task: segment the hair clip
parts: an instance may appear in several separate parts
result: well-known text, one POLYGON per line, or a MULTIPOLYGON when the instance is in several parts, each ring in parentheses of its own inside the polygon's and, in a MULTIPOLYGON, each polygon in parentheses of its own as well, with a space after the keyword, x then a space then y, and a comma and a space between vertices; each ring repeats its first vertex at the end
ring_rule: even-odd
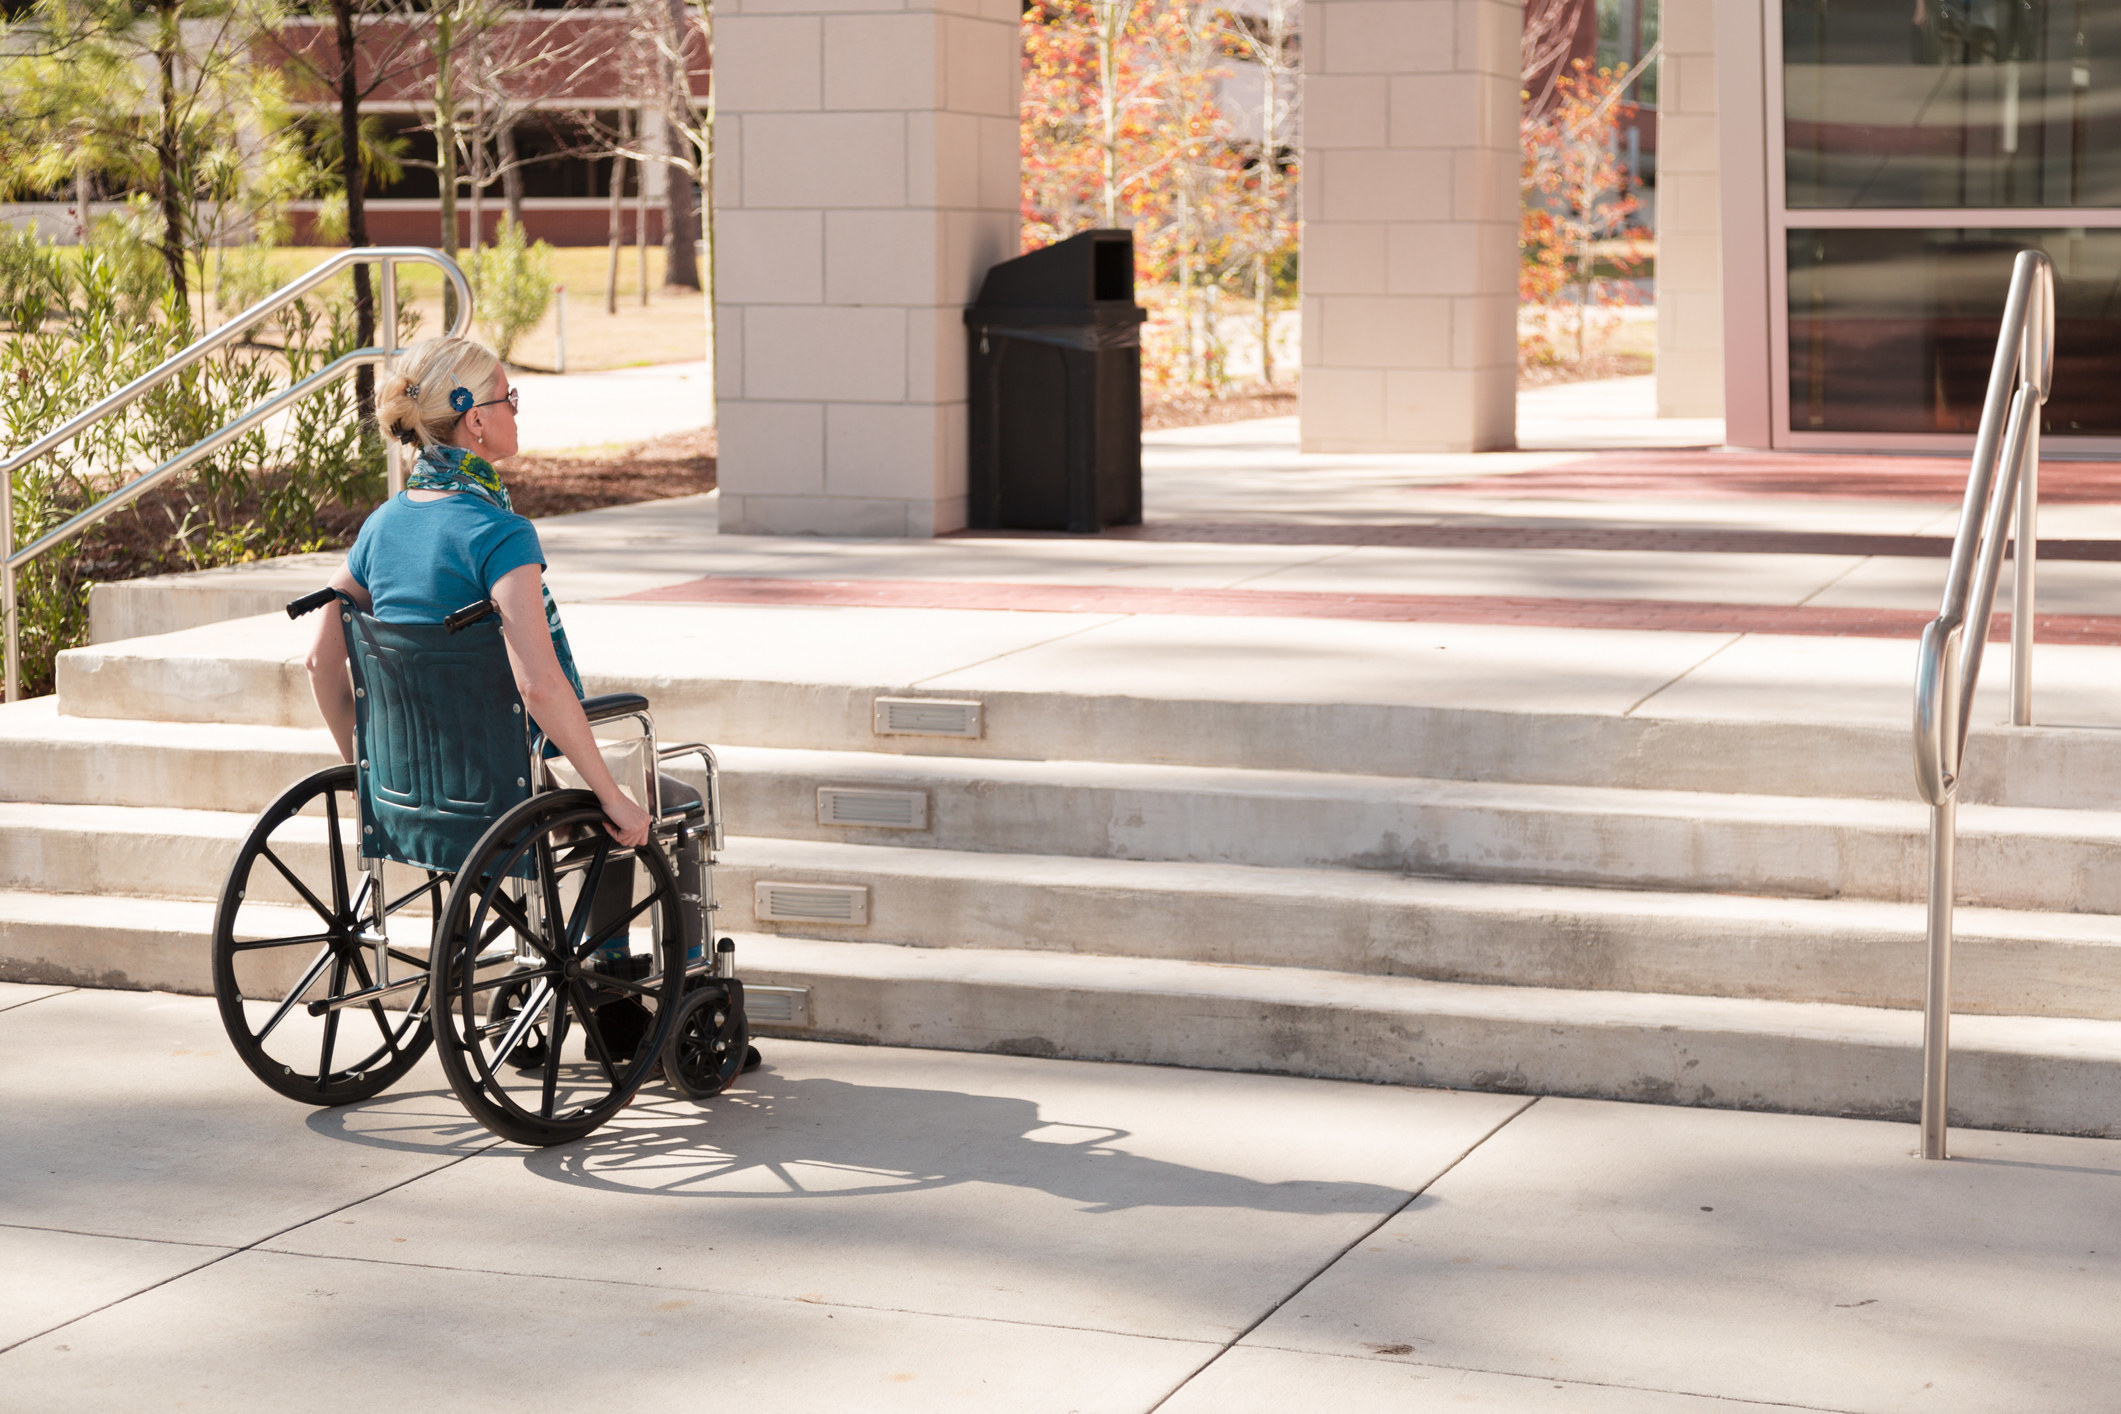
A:
POLYGON ((421 391, 421 385, 417 382, 410 382, 405 389, 405 395, 411 398, 417 399, 421 391))
POLYGON ((449 395, 449 404, 454 412, 465 413, 472 409, 475 403, 475 397, 467 388, 457 387, 452 389, 449 395))

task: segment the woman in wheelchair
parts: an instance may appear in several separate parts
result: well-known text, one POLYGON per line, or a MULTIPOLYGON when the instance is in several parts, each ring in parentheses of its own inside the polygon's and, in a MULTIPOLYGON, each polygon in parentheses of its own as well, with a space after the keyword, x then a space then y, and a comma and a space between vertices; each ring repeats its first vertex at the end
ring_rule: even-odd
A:
MULTIPOLYGON (((331 586, 386 623, 440 624, 455 610, 489 599, 498 613, 511 671, 525 708, 596 795, 614 839, 631 848, 646 844, 651 823, 646 810, 622 792, 603 759, 579 702, 584 696, 555 604, 542 579, 545 565, 535 526, 515 512, 493 463, 517 454, 516 393, 495 353, 470 340, 435 338, 411 346, 378 382, 378 420, 390 435, 420 450, 405 490, 371 513, 331 586)), ((306 663, 316 701, 347 762, 354 759, 355 701, 340 624, 326 615, 306 663)), ((662 788, 681 800, 690 789, 667 775, 662 788)))
POLYGON ((289 606, 291 615, 329 601, 305 663, 314 697, 346 764, 290 788, 259 820, 225 886, 215 932, 215 986, 228 1032, 254 1073, 288 1097, 329 1105, 370 1096, 396 1080, 436 1038, 451 1086, 486 1127, 516 1141, 544 1145, 582 1136, 619 1111, 656 1067, 693 1099, 717 1093, 753 1062, 730 942, 705 948, 712 894, 700 841, 715 844, 713 753, 697 744, 660 752, 702 757, 708 796, 661 772, 645 698, 622 693, 585 702, 533 524, 515 513, 494 464, 517 453, 516 393, 495 353, 466 339, 435 338, 410 346, 378 382, 378 420, 388 434, 419 450, 404 490, 371 513, 327 591, 289 606), (627 790, 608 765, 591 720, 633 719, 646 745, 627 790), (318 814, 325 816, 327 872, 306 883, 295 868, 318 814), (557 768, 556 751, 587 790, 539 790, 529 777, 557 768), (385 885, 384 860, 425 877, 407 893, 385 885), (293 902, 309 908, 289 925, 257 920, 293 902), (342 1036, 367 1017, 381 1042, 342 1036), (415 926, 431 933, 427 955, 404 941, 415 926), (357 854, 368 881, 355 885, 347 854, 357 854))

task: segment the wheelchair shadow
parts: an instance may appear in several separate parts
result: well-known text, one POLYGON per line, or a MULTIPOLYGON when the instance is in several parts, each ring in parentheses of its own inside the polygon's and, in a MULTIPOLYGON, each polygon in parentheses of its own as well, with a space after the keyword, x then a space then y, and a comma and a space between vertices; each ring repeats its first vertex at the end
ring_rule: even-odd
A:
POLYGON ((1127 1130, 1042 1117, 1036 1102, 1018 1098, 779 1076, 768 1066, 746 1076, 738 1088, 701 1106, 651 1086, 619 1120, 579 1143, 526 1153, 527 1171, 562 1183, 614 1192, 727 1200, 842 1199, 974 1184, 1034 1189, 1073 1202, 1094 1213, 1149 1207, 1228 1208, 1305 1214, 1388 1210, 1405 1199, 1405 1191, 1372 1184, 1337 1181, 1272 1182, 1128 1153, 1113 1146, 1131 1136, 1127 1130))
POLYGON ((313 1132, 354 1145, 462 1158, 500 1142, 467 1113, 447 1084, 430 1088, 392 1091, 370 1100, 310 1111, 306 1123, 313 1132))
POLYGON ((544 1180, 619 1194, 729 1201, 847 1199, 982 1183, 1042 1191, 1097 1213, 1143 1208, 1220 1208, 1299 1214, 1390 1211, 1406 1198, 1404 1189, 1338 1180, 1269 1181, 1138 1155, 1114 1147, 1131 1136, 1129 1130, 1043 1117, 1034 1100, 780 1075, 768 1064, 742 1078, 735 1089, 700 1105, 660 1083, 646 1087, 622 1115, 586 1139, 546 1149, 516 1150, 467 1117, 447 1087, 399 1092, 311 1114, 309 1128, 351 1144, 462 1157, 491 1148, 544 1180))

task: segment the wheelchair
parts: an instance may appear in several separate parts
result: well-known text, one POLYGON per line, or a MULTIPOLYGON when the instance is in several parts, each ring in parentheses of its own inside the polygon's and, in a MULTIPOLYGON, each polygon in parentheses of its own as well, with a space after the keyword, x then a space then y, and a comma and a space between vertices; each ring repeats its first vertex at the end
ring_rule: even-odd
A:
POLYGON ((707 947, 715 910, 711 868, 722 843, 719 780, 713 751, 699 742, 658 747, 646 697, 620 692, 582 702, 592 727, 632 724, 636 734, 618 744, 599 740, 623 788, 635 793, 654 821, 649 844, 629 850, 610 837, 594 793, 567 785, 567 766, 532 723, 512 681, 496 606, 481 600, 436 625, 386 624, 330 588, 289 603, 290 618, 332 605, 341 615, 355 691, 357 761, 316 772, 266 807, 242 845, 220 895, 211 943, 215 994, 227 1034, 252 1073, 283 1097, 324 1107, 380 1095, 415 1065, 432 1043, 453 1091, 479 1123, 504 1139, 541 1147, 585 1137, 622 1110, 656 1070, 696 1102, 723 1092, 755 1060, 730 938, 707 947), (661 809, 658 766, 693 755, 706 769, 701 799, 661 809), (697 849, 699 889, 688 893, 679 869, 686 850, 697 849))

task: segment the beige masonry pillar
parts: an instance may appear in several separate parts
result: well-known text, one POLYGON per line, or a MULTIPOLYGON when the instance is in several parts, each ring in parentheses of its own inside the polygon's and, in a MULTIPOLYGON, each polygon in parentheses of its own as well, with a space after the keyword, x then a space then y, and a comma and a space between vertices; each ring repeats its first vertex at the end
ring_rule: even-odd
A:
POLYGON ((1658 90, 1657 210, 1657 410, 1660 417, 1720 417, 1724 409, 1723 311, 1714 0, 1664 0, 1661 23, 1663 50, 1658 90))
POLYGON ((962 313, 988 266, 1017 253, 1019 0, 716 0, 718 373, 720 528, 727 533, 928 536, 964 525, 966 490, 966 351, 962 313))
POLYGON ((1304 449, 1318 451, 1486 450, 1514 444, 1520 0, 1311 0, 1305 14, 1301 432, 1304 449))

